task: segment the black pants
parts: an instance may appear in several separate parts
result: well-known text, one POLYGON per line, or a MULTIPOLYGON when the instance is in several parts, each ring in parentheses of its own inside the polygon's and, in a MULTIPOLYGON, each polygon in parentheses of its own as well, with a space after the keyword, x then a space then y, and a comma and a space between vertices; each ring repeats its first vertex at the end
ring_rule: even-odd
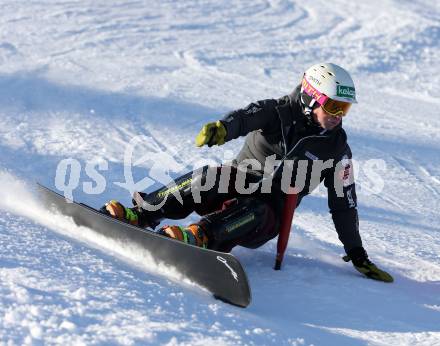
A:
MULTIPOLYGON (((258 189, 250 194, 241 194, 236 190, 237 170, 234 166, 222 166, 220 167, 204 167, 196 171, 188 173, 177 179, 171 184, 144 196, 145 201, 152 205, 163 204, 160 210, 151 212, 143 210, 140 217, 141 224, 146 224, 163 219, 181 219, 186 217, 194 211, 203 217, 197 222, 205 231, 209 239, 208 248, 228 253, 234 246, 238 245, 250 248, 256 248, 278 235, 279 219, 279 212, 272 205, 270 195, 259 193, 258 189), (204 186, 208 180, 213 184, 209 190, 205 191, 199 187, 204 186), (177 192, 181 198, 182 204, 176 196, 177 192), (201 200, 195 201, 194 196, 198 196, 201 200)), ((261 176, 251 173, 246 173, 245 181, 248 186, 259 181, 261 176)))

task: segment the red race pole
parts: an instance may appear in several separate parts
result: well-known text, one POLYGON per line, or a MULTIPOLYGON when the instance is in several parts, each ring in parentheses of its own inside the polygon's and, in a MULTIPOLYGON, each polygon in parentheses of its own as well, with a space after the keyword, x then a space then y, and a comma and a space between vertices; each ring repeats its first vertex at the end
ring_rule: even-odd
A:
POLYGON ((289 187, 288 192, 285 198, 285 202, 282 214, 282 218, 280 228, 277 245, 277 252, 275 265, 274 270, 281 270, 281 265, 288 242, 294 213, 297 204, 298 196, 296 189, 292 187, 289 187))

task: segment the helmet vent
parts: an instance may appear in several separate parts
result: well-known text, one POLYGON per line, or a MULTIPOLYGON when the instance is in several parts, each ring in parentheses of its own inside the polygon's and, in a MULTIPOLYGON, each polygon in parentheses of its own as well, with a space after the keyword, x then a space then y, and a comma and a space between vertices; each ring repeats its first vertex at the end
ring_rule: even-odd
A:
POLYGON ((331 76, 335 77, 334 73, 333 73, 329 71, 326 72, 331 76))

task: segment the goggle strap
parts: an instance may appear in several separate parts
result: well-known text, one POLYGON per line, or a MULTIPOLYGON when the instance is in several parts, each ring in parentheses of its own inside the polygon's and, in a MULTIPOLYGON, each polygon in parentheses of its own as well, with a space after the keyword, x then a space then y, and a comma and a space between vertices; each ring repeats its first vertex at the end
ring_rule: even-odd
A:
POLYGON ((316 102, 317 102, 314 98, 306 93, 303 86, 301 86, 300 93, 301 97, 301 101, 308 107, 312 109, 315 103, 316 102), (310 96, 311 100, 308 105, 306 103, 303 97, 304 93, 305 94, 309 96, 310 96))

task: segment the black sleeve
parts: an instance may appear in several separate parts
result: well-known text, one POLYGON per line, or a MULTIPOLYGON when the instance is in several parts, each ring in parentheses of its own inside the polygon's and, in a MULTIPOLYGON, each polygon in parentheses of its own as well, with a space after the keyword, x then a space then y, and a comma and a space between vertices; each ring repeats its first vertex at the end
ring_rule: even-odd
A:
POLYGON ((276 106, 278 105, 278 101, 274 99, 268 99, 255 102, 248 105, 247 107, 230 112, 221 121, 225 127, 227 132, 226 141, 228 141, 246 135, 251 132, 257 130, 264 130, 279 122, 276 110, 276 106))
POLYGON ((363 246, 359 232, 359 224, 357 208, 357 201, 353 170, 351 151, 347 144, 347 149, 341 158, 335 162, 333 168, 326 172, 324 183, 328 191, 328 203, 330 211, 339 239, 343 244, 346 252, 353 248, 363 246))

